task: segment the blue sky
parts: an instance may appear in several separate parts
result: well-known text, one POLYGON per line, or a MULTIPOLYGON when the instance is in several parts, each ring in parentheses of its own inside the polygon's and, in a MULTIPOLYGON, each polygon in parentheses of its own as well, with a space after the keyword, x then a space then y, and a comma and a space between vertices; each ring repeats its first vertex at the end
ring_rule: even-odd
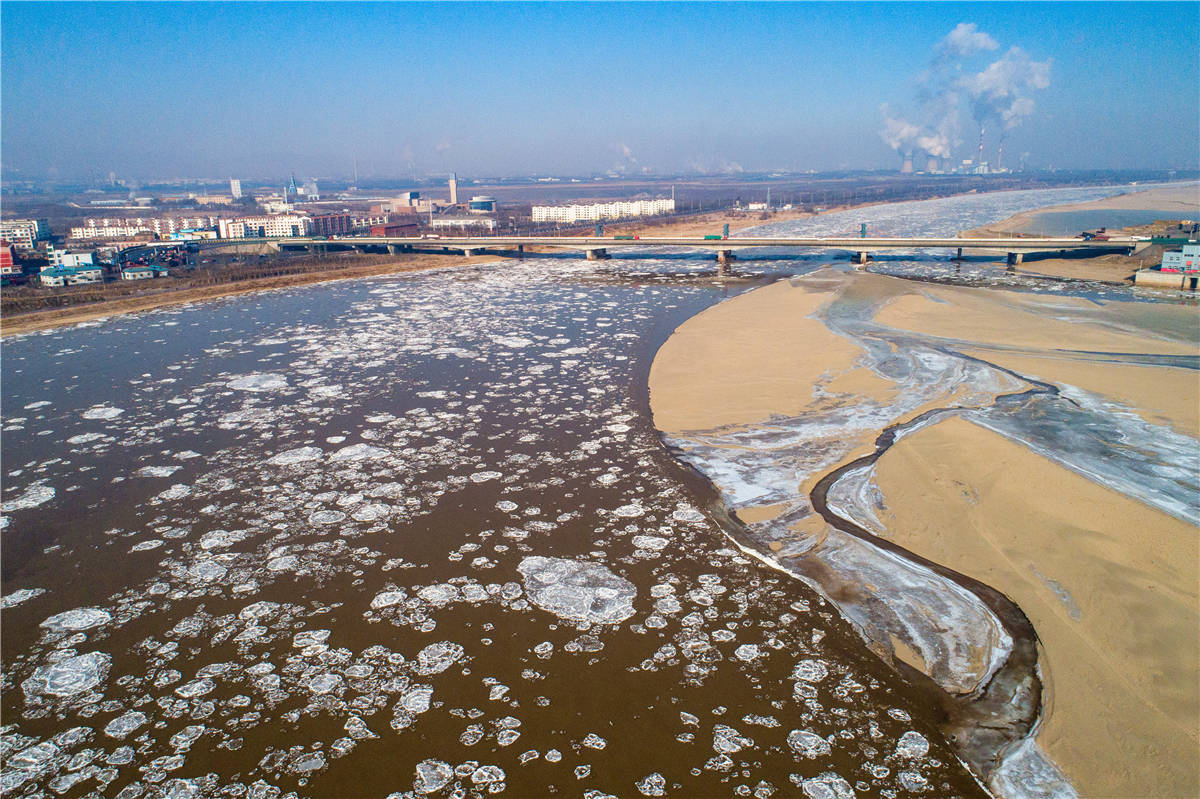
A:
MULTIPOLYGON (((990 45, 953 64, 953 81, 978 75, 1017 46, 1034 65, 1048 64, 1048 86, 1024 88, 1019 123, 1006 133, 1005 162, 1014 166, 1023 155, 1031 166, 1123 168, 1196 168, 1200 155, 1200 4, 1114 3, 543 4, 341 3, 2 3, 2 161, 6 174, 73 176, 113 171, 127 177, 348 175, 357 156, 360 174, 384 176, 455 170, 464 174, 529 174, 634 171, 876 168, 897 166, 901 158, 883 141, 881 104, 921 126, 928 123, 921 77, 947 33, 965 22, 990 45)), ((952 148, 954 158, 974 157, 979 133, 963 98, 952 148)))

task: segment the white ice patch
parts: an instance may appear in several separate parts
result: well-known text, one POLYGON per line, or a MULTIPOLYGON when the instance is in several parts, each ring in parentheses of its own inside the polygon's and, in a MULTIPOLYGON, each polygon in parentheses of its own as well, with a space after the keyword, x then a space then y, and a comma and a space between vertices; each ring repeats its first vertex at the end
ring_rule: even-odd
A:
POLYGON ((481 471, 470 474, 471 481, 477 483, 481 483, 497 479, 503 476, 500 472, 492 471, 481 471))
POLYGON ((633 545, 640 549, 659 551, 666 547, 669 542, 666 538, 656 536, 644 535, 637 535, 632 538, 633 545))
POLYGON ((624 518, 635 518, 644 515, 645 510, 640 504, 632 503, 616 508, 613 512, 614 515, 624 518))
POLYGON ((515 349, 531 346, 535 342, 530 339, 517 336, 491 336, 492 341, 502 346, 515 349))
POLYGON ((308 519, 309 523, 315 525, 325 525, 334 524, 343 521, 346 517, 346 513, 336 510, 321 510, 311 513, 308 519))
POLYGON ((107 677, 112 658, 104 652, 92 652, 82 655, 66 658, 48 666, 43 666, 36 669, 32 676, 22 683, 22 688, 28 701, 35 700, 40 696, 49 695, 60 697, 69 697, 88 691, 97 686, 107 677))
POLYGON ((792 678, 798 680, 802 680, 806 682, 815 683, 821 682, 828 674, 828 668, 823 662, 815 660, 802 660, 797 664, 792 673, 792 678))
POLYGON ((47 590, 40 588, 35 588, 31 589, 19 589, 3 596, 0 600, 0 609, 5 609, 22 603, 45 593, 47 590))
POLYGON ((926 738, 919 733, 914 731, 905 732, 896 746, 896 754, 901 757, 912 758, 922 757, 928 753, 929 749, 929 744, 926 738))
POLYGON ((0 506, 0 510, 5 513, 36 507, 54 498, 56 491, 53 487, 41 485, 32 485, 19 497, 5 502, 0 506))
POLYGON ((439 642, 428 645, 417 654, 417 673, 424 675, 429 675, 443 672, 464 656, 464 650, 461 645, 451 642, 439 642))
POLYGON ((170 466, 145 466, 139 469, 137 474, 146 477, 169 477, 175 472, 183 467, 174 464, 170 466))
POLYGON ((589 562, 537 556, 523 558, 517 569, 525 579, 525 588, 530 600, 539 607, 561 618, 575 621, 614 624, 623 621, 634 614, 633 600, 636 595, 636 587, 630 582, 614 574, 602 565, 589 562))
POLYGON ((790 748, 798 755, 809 758, 822 757, 831 753, 831 748, 827 740, 809 730, 792 730, 787 737, 787 742, 790 748))
POLYGON ((366 444, 360 443, 342 448, 329 457, 334 461, 351 461, 375 459, 387 457, 391 454, 386 450, 366 444))
POLYGON ((104 729, 105 734, 118 740, 123 739, 131 733, 147 723, 147 716, 139 711, 130 711, 110 721, 104 729))
POLYGON ((83 412, 80 416, 84 419, 93 420, 112 420, 124 413, 124 409, 108 406, 99 405, 101 406, 94 406, 83 412))
POLYGON ((239 376, 226 384, 228 388, 245 391, 256 392, 272 391, 288 386, 287 379, 283 375, 272 373, 263 373, 239 376))
POLYGON ((854 799, 856 794, 847 781, 834 772, 827 772, 815 778, 803 780, 802 789, 807 799, 854 799))
POLYGON ((413 787, 415 793, 422 795, 432 794, 440 790, 448 784, 454 777, 454 770, 447 763, 432 759, 428 759, 416 765, 416 772, 413 787))
POLYGON ((317 460, 323 457, 324 453, 320 448, 309 446, 285 451, 277 454, 268 460, 267 463, 273 465, 290 465, 310 461, 317 460))
POLYGON ((54 632, 79 631, 88 629, 108 623, 112 618, 111 614, 106 611, 94 608, 86 607, 63 612, 50 617, 41 622, 40 626, 54 632))

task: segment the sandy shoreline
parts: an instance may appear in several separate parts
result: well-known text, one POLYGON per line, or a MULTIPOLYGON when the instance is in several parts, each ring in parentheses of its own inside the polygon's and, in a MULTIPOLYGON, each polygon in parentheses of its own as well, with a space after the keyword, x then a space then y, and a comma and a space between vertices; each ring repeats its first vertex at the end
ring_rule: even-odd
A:
POLYGON ((1010 218, 960 233, 962 237, 981 238, 993 236, 1020 235, 1030 234, 1034 219, 1041 214, 1075 211, 1104 210, 1143 210, 1168 211, 1179 214, 1181 218, 1200 219, 1200 184, 1190 183, 1178 186, 1162 186, 1140 191, 1133 191, 1097 200, 1040 208, 1015 214, 1010 218))
MULTIPOLYGON (((1200 704, 1200 540, 1196 526, 1041 455, 1016 436, 1003 434, 951 414, 901 439, 836 500, 840 508, 877 535, 1003 592, 1025 611, 1044 647, 1039 658, 1047 693, 1037 743, 1083 796, 1194 796, 1200 788, 1196 758, 1200 704)), ((835 533, 803 501, 818 478, 868 451, 878 426, 842 426, 835 442, 819 438, 832 410, 883 420, 872 409, 890 403, 908 420, 937 403, 894 404, 906 387, 881 377, 860 346, 827 328, 825 309, 839 301, 875 302, 870 324, 884 336, 944 346, 1050 385, 1079 402, 1098 403, 1120 418, 1135 418, 1200 450, 1200 384, 1193 369, 1175 367, 1160 357, 1196 357, 1200 338, 1200 311, 1182 306, 1090 302, 985 289, 921 286, 875 275, 816 275, 765 287, 716 306, 683 324, 660 350, 649 377, 655 425, 703 471, 705 466, 735 512, 772 556, 795 570, 817 561, 813 579, 840 565, 835 533), (791 473, 793 500, 755 495, 752 484, 780 483, 791 473), (737 470, 737 458, 751 458, 758 447, 761 466, 737 470), (823 462, 808 462, 813 447, 826 450, 823 462), (1126 353, 1127 357, 1096 358, 1095 352, 1126 353)), ((925 670, 938 666, 902 635, 892 655, 925 670)), ((941 407, 992 403, 964 385, 938 398, 941 407)), ((875 596, 889 594, 888 587, 859 572, 875 596)), ((1020 386, 981 385, 992 398, 1020 386)), ((842 578, 853 582, 856 564, 842 578)))

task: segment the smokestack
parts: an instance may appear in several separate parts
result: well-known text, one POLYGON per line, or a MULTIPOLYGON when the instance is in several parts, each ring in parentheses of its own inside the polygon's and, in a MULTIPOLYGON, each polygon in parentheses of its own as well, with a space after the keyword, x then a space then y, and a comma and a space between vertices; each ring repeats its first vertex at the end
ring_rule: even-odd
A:
POLYGON ((903 153, 903 161, 901 169, 901 174, 910 174, 914 172, 913 161, 913 157, 911 152, 903 153))
POLYGON ((996 171, 1000 171, 1002 167, 1003 141, 1003 137, 999 142, 998 149, 996 165, 996 171))
POLYGON ((979 142, 977 165, 982 165, 983 161, 984 147, 984 135, 985 129, 981 126, 979 142))
POLYGON ((928 160, 926 167, 926 172, 932 173, 939 171, 939 162, 936 157, 931 155, 928 160))

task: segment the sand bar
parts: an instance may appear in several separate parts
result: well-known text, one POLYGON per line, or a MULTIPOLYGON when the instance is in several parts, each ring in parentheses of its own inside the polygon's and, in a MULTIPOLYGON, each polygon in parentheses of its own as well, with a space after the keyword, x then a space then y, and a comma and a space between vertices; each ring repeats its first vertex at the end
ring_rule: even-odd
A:
MULTIPOLYGON (((1045 647, 1039 661, 1047 683, 1043 721, 1036 740, 1084 796, 1195 796, 1200 789, 1197 761, 1200 670, 1200 540, 1196 526, 1042 457, 1023 443, 952 415, 899 440, 873 467, 863 525, 911 551, 1003 591, 1025 610, 1045 647)), ((656 423, 680 449, 733 429, 747 441, 780 425, 782 417, 815 414, 834 399, 828 387, 838 385, 841 403, 856 396, 866 407, 895 398, 900 387, 869 369, 862 343, 829 330, 825 312, 834 301, 876 302, 871 313, 879 335, 961 353, 1060 387, 1066 402, 1081 391, 1192 441, 1200 434, 1200 383, 1193 361, 1200 352, 1200 311, 1191 306, 1086 300, 997 290, 936 286, 862 274, 831 278, 819 273, 742 295, 687 321, 661 349, 651 372, 651 401, 656 423)), ((831 531, 818 517, 796 513, 815 480, 808 474, 795 479, 796 502, 764 550, 784 564, 819 554, 831 531)), ((736 514, 754 529, 766 529, 781 505, 749 506, 736 514)), ((824 466, 826 473, 863 454, 870 436, 856 436, 824 466)), ((892 656, 922 667, 921 659, 899 640, 892 656)), ((864 589, 886 596, 879 584, 864 589)))

